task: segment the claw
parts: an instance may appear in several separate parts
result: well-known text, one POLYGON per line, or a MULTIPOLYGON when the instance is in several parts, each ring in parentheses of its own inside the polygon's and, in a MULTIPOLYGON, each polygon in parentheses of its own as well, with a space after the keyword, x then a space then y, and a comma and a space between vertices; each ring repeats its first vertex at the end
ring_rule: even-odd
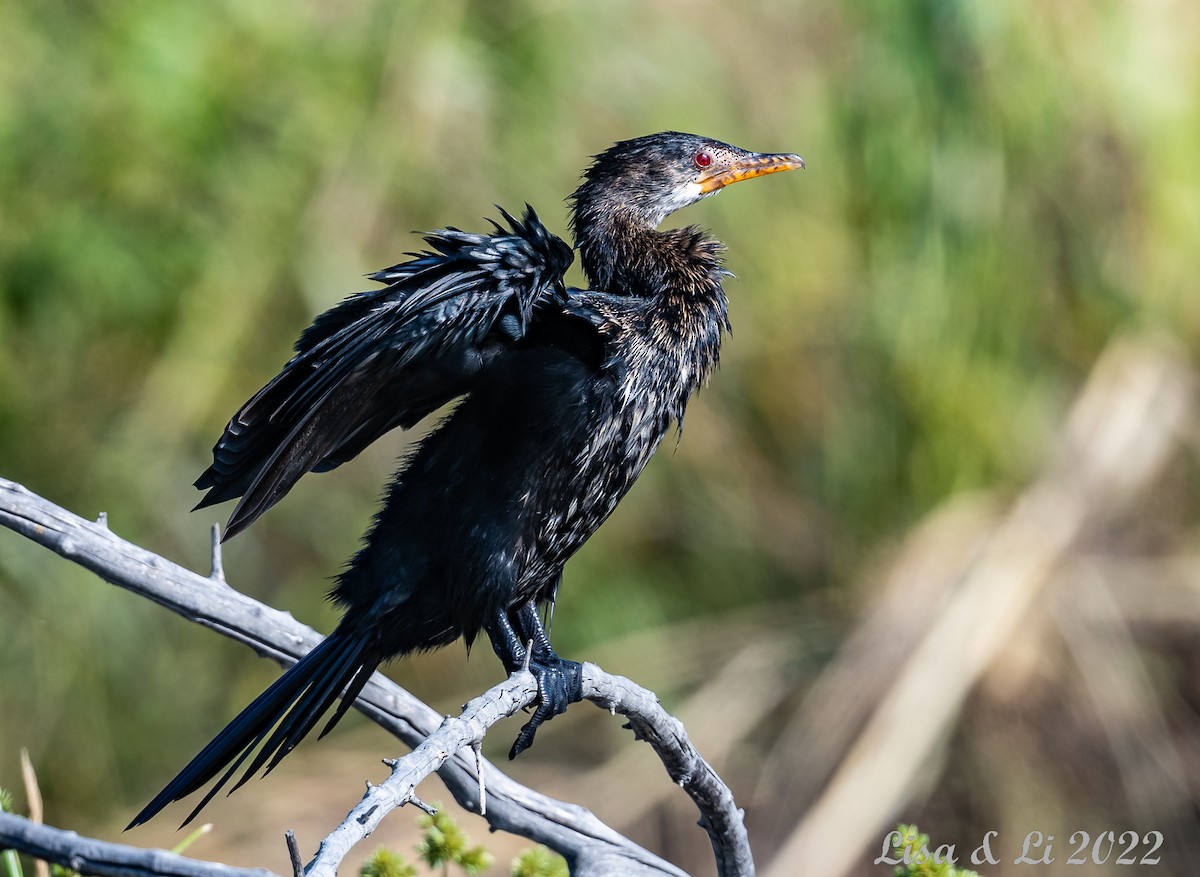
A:
POLYGON ((534 657, 528 668, 535 676, 538 682, 539 704, 528 722, 523 726, 510 750, 509 759, 514 759, 532 745, 538 728, 546 721, 566 711, 570 703, 582 701, 582 663, 561 659, 551 651, 550 654, 534 657))
POLYGON ((529 602, 513 611, 500 610, 486 628, 494 649, 509 673, 527 670, 536 677, 538 688, 538 705, 528 722, 523 726, 510 751, 509 758, 514 759, 532 745, 537 729, 548 720, 566 711, 569 704, 582 700, 582 664, 559 657, 552 648, 534 604, 529 602))

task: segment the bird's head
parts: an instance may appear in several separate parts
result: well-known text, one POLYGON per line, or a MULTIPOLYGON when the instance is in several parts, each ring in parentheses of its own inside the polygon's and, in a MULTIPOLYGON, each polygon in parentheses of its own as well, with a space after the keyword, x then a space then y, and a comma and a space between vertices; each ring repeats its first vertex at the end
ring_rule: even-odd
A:
POLYGON ((805 167, 803 160, 796 154, 774 154, 750 152, 716 140, 677 132, 665 132, 617 143, 596 157, 572 197, 574 207, 573 226, 577 237, 587 228, 601 223, 604 218, 621 216, 653 229, 670 213, 717 192, 731 183, 763 175, 805 167))

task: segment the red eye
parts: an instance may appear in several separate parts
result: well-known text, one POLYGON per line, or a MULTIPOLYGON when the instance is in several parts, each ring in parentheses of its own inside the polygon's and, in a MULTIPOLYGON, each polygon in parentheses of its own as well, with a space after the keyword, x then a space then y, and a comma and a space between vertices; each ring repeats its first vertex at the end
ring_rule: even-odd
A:
POLYGON ((694 158, 694 164, 701 169, 709 167, 712 164, 713 158, 710 152, 704 151, 699 151, 694 158))

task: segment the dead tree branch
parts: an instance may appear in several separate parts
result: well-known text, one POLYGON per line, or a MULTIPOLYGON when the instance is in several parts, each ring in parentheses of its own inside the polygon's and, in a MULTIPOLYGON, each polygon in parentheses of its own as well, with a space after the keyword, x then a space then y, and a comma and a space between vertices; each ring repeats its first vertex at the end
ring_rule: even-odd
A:
POLYGON ((102 877, 278 877, 267 869, 246 869, 189 858, 158 849, 149 850, 82 837, 76 833, 38 824, 17 815, 0 812, 0 850, 8 848, 17 849, 41 860, 52 862, 82 873, 102 877))
MULTIPOLYGON (((114 535, 104 521, 93 523, 64 510, 11 481, 0 479, 0 523, 115 584, 247 645, 260 654, 289 666, 321 640, 318 634, 289 616, 246 597, 225 583, 218 552, 214 550, 212 574, 202 577, 114 535)), ((681 724, 662 710, 651 692, 585 664, 584 689, 586 698, 628 717, 636 736, 651 743, 672 777, 692 798, 700 810, 700 822, 710 836, 721 877, 754 875, 754 868, 742 818, 728 789, 690 743, 681 724)), ((487 819, 491 828, 517 834, 548 846, 566 856, 576 875, 678 875, 682 872, 610 829, 584 808, 554 800, 518 784, 485 760, 480 760, 487 793, 487 819)), ((480 780, 473 747, 491 725, 475 715, 463 714, 469 733, 458 731, 424 750, 420 760, 415 752, 396 762, 402 775, 416 777, 436 770, 459 804, 476 813, 481 809, 480 780), (433 750, 438 756, 416 767, 433 750)), ((443 718, 396 684, 377 674, 357 701, 357 708, 415 750, 438 730, 443 718)), ((520 672, 472 703, 484 701, 491 723, 530 704, 536 695, 526 675, 520 672)), ((358 807, 347 820, 359 827, 331 835, 307 870, 315 874, 332 873, 334 851, 366 826, 357 821, 358 807)), ((392 808, 377 808, 379 818, 392 808)))

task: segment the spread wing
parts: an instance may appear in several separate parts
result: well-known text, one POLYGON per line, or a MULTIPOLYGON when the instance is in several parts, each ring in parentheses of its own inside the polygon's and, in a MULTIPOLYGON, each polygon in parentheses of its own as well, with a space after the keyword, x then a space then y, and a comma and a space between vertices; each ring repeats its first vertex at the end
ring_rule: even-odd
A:
POLYGON ((500 210, 508 228, 495 224, 491 235, 473 234, 450 228, 425 237, 429 250, 412 254, 412 259, 369 276, 387 287, 351 296, 316 319, 297 341, 295 357, 233 416, 214 448, 214 461, 195 483, 208 492, 197 508, 241 497, 227 525, 225 538, 232 537, 284 496, 305 472, 329 470, 350 459, 384 433, 398 426, 408 427, 447 402, 469 391, 488 364, 523 338, 546 306, 559 312, 567 297, 562 277, 574 258, 570 247, 547 230, 529 206, 520 221, 500 210))

